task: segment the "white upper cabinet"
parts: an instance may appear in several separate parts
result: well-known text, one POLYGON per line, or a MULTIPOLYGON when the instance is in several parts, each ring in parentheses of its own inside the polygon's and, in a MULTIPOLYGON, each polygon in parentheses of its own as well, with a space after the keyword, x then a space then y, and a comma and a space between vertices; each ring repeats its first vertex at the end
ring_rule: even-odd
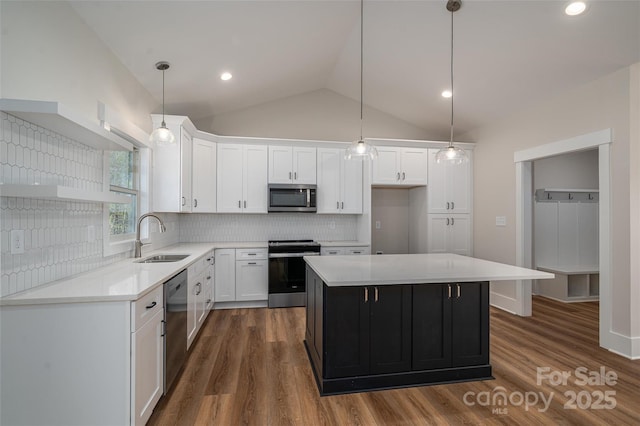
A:
POLYGON ((450 215, 436 214, 427 214, 428 226, 428 253, 452 253, 471 256, 471 217, 467 214, 454 214, 450 215))
POLYGON ((317 148, 317 213, 362 214, 362 204, 363 166, 361 160, 344 160, 344 149, 332 148, 317 148))
MULTIPOLYGON (((184 117, 172 117, 166 116, 167 127, 174 133, 177 143, 165 145, 154 145, 153 150, 153 210, 160 212, 192 212, 192 137, 182 124, 188 119, 184 117)), ((160 124, 155 122, 154 116, 154 128, 160 124)))
POLYGON ((219 143, 217 155, 217 211, 228 213, 267 213, 267 147, 263 145, 251 145, 224 143, 219 143))
POLYGON ((390 147, 381 146, 377 148, 378 153, 378 158, 372 162, 373 175, 372 180, 372 185, 401 186, 422 186, 427 185, 427 150, 422 148, 390 147))
POLYGON ((316 184, 316 148, 284 146, 269 146, 268 150, 269 160, 269 174, 268 183, 316 184))
POLYGON ((436 163, 435 156, 439 149, 429 149, 428 159, 429 157, 428 172, 429 178, 428 201, 428 213, 443 213, 447 214, 460 213, 470 213, 471 209, 471 174, 472 152, 468 150, 466 152, 469 157, 469 161, 458 165, 447 163, 436 163))
POLYGON ((193 138, 193 157, 192 192, 193 203, 192 212, 197 213, 211 213, 216 211, 216 143, 196 138, 193 138))

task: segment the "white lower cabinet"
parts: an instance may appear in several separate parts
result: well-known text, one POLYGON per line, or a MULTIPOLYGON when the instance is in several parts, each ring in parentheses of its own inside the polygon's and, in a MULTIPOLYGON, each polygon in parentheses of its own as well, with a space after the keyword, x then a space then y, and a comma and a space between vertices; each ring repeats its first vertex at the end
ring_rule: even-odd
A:
POLYGON ((442 215, 444 214, 428 214, 428 228, 427 232, 428 238, 428 253, 452 253, 471 256, 471 219, 470 215, 466 214, 442 215))
POLYGON ((268 270, 267 249, 262 248, 248 249, 215 249, 215 303, 222 302, 247 301, 266 301, 268 297, 268 270))
POLYGON ((340 247, 321 247, 321 255, 325 256, 326 255, 370 255, 370 246, 342 246, 340 247))
POLYGON ((189 348, 197 335, 208 314, 213 302, 213 279, 211 268, 213 254, 208 254, 199 259, 188 268, 187 333, 187 347, 189 348))
POLYGON ((11 306, 0 306, 0 318, 2 341, 0 400, 3 404, 0 413, 0 424, 81 425, 141 425, 146 423, 163 391, 163 361, 164 353, 162 322, 164 318, 163 299, 163 286, 159 287, 136 301, 113 301, 11 306))
POLYGON ((132 334, 132 392, 132 424, 139 425, 144 425, 150 417, 156 404, 159 400, 163 393, 163 383, 164 371, 163 367, 164 351, 163 327, 164 311, 161 307, 152 318, 132 334))

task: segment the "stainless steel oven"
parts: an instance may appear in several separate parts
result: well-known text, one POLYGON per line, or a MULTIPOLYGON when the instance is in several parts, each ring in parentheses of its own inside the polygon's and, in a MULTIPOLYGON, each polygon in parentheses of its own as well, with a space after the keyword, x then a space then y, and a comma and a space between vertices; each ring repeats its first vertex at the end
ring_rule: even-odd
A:
POLYGON ((310 240, 287 240, 285 241, 269 241, 268 250, 269 269, 268 288, 268 304, 270 308, 280 307, 305 306, 305 290, 306 266, 303 257, 320 255, 320 244, 310 240))

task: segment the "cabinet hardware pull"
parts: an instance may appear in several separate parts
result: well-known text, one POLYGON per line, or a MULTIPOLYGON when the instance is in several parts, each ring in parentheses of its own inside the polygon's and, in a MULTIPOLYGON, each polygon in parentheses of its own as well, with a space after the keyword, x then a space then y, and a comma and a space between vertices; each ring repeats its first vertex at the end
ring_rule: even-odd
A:
POLYGON ((457 288, 457 298, 460 298, 461 294, 461 289, 460 284, 456 284, 457 288))
POLYGON ((167 321, 163 320, 160 322, 162 323, 162 327, 161 336, 164 337, 166 333, 166 322, 167 321))
POLYGON ((294 172, 294 180, 297 180, 297 172, 294 172))
POLYGON ((398 172, 397 175, 397 180, 400 180, 400 172, 398 172))
POLYGON ((379 298, 378 297, 378 287, 374 287, 374 301, 377 302, 378 302, 379 298))
POLYGON ((368 289, 366 286, 364 289, 364 300, 366 304, 368 301, 368 289))
POLYGON ((337 203, 335 204, 337 204, 336 208, 339 209, 340 207, 340 203, 338 200, 337 203))
POLYGON ((238 208, 241 208, 241 200, 239 200, 238 203, 238 208))
POLYGON ((146 306, 146 309, 150 309, 156 306, 157 304, 156 300, 155 302, 154 300, 151 304, 146 306))
POLYGON ((448 298, 451 299, 452 295, 452 293, 451 284, 448 284, 448 298))
POLYGON ((454 218, 451 218, 451 225, 454 225, 454 218))
POLYGON ((186 199, 185 197, 181 197, 182 199, 182 206, 185 206, 186 204, 186 199))
POLYGON ((446 225, 448 226, 450 224, 450 220, 448 217, 447 220, 446 225))
POLYGON ((292 174, 293 173, 289 172, 289 177, 290 181, 292 178, 292 174))
POLYGON ((194 208, 196 208, 198 204, 197 199, 194 198, 194 208))
POLYGON ((341 209, 344 209, 344 202, 341 202, 341 209))
POLYGON ((451 202, 451 209, 453 210, 455 206, 454 202, 451 202))
POLYGON ((207 276, 206 278, 207 280, 211 280, 212 277, 211 276, 207 276))
POLYGON ((446 202, 446 209, 449 210, 450 208, 450 202, 446 202))
POLYGON ((258 263, 256 262, 248 262, 249 265, 255 265, 258 263))
POLYGON ((406 174, 405 176, 405 172, 402 172, 402 180, 405 180, 406 174))
POLYGON ((205 302, 208 304, 211 303, 211 299, 209 299, 205 302))
POLYGON ((248 256, 255 256, 258 254, 256 253, 247 253, 248 256))
POLYGON ((247 202, 245 199, 244 204, 244 208, 247 208, 247 202))

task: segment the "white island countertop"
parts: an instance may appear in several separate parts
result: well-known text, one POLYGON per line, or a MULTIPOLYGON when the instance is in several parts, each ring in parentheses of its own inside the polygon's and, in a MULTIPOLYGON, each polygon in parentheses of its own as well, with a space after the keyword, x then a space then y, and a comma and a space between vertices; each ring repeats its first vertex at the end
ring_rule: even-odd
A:
POLYGON ((453 254, 400 254, 396 255, 325 256, 308 256, 304 258, 307 264, 314 270, 327 286, 333 287, 346 286, 410 284, 464 282, 542 279, 554 279, 554 274, 465 256, 453 254))

